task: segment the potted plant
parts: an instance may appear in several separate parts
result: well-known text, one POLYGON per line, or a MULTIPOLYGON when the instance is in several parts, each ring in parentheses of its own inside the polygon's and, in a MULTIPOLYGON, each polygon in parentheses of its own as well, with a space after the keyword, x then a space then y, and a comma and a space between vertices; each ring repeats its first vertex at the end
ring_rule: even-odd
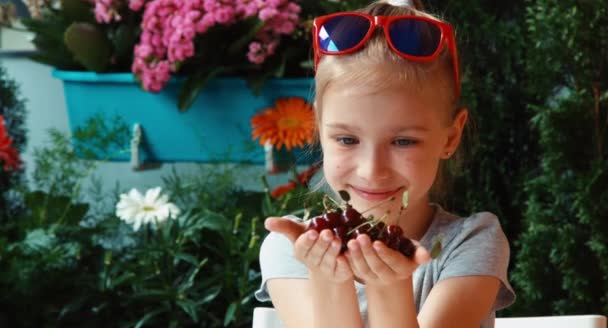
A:
MULTIPOLYGON (((263 152, 249 140, 248 119, 257 112, 272 105, 278 97, 295 96, 310 99, 312 87, 310 53, 310 30, 312 17, 332 11, 357 7, 364 1, 324 1, 309 3, 296 0, 255 1, 233 0, 229 1, 207 0, 203 1, 165 0, 62 0, 57 3, 46 2, 39 15, 22 21, 34 35, 33 42, 37 50, 33 58, 56 68, 54 75, 64 81, 68 113, 72 127, 81 126, 92 116, 100 113, 109 117, 118 115, 130 125, 138 122, 143 128, 149 156, 157 159, 174 160, 263 162, 263 152), (186 114, 175 113, 175 105, 183 112, 193 108, 186 114)), ((124 152, 116 159, 128 159, 128 152, 124 152)))

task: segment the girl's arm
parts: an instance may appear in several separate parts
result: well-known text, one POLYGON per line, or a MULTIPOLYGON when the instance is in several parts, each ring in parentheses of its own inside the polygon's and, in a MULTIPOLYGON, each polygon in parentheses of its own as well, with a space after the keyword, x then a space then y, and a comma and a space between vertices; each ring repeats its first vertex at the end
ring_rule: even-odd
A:
POLYGON ((306 265, 309 271, 309 279, 273 279, 268 281, 268 289, 274 305, 285 324, 288 328, 299 327, 351 327, 355 328, 363 326, 356 293, 353 274, 344 256, 340 255, 341 241, 329 230, 324 230, 320 234, 313 230, 304 233, 304 225, 287 219, 277 218, 267 219, 265 225, 268 230, 281 233, 287 237, 294 245, 294 255, 299 261, 306 265))
POLYGON ((421 264, 429 260, 428 252, 421 247, 418 248, 413 259, 409 259, 378 241, 372 243, 367 236, 361 236, 349 242, 348 258, 355 275, 365 280, 370 328, 411 327, 436 328, 449 327, 477 328, 490 311, 495 300, 500 286, 500 279, 490 276, 470 276, 451 278, 446 279, 434 286, 418 316, 415 307, 412 282, 412 272, 421 264))
POLYGON ((284 323, 286 328, 295 328, 326 327, 330 328, 341 327, 363 327, 357 298, 353 282, 348 282, 339 284, 333 283, 324 283, 311 276, 311 280, 299 279, 273 279, 268 281, 268 289, 275 307, 284 323))
POLYGON ((422 308, 418 316, 420 327, 453 327, 457 328, 462 327, 480 327, 482 321, 488 314, 491 310, 496 298, 500 285, 499 279, 491 276, 466 276, 462 277, 456 277, 443 280, 433 287, 422 308))
POLYGON ((457 328, 479 328, 483 320, 491 310, 498 291, 500 282, 497 278, 486 276, 469 276, 465 277, 451 278, 442 281, 433 287, 416 319, 416 311, 412 289, 412 282, 411 278, 399 283, 392 287, 371 286, 366 289, 368 304, 370 327, 411 327, 434 328, 450 327, 457 328))

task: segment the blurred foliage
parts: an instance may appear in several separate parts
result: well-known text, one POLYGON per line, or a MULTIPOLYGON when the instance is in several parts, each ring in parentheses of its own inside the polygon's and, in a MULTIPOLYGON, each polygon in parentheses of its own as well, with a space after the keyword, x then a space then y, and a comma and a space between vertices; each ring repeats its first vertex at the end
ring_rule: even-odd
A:
MULTIPOLYGON (((78 156, 68 137, 55 130, 50 130, 50 144, 34 152, 33 190, 20 189, 27 210, 0 225, 0 290, 0 326, 28 327, 32 326, 59 327, 71 326, 106 327, 110 321, 119 327, 161 326, 166 327, 250 327, 253 308, 260 305, 252 295, 260 283, 258 257, 260 244, 267 232, 263 227, 263 219, 270 215, 303 214, 302 203, 309 203, 311 208, 320 206, 302 183, 276 200, 269 193, 240 190, 234 175, 238 170, 233 167, 202 167, 194 173, 180 174, 174 171, 163 179, 164 192, 182 211, 181 215, 155 229, 148 226, 136 231, 115 216, 114 209, 121 187, 111 192, 104 191, 99 181, 90 184, 93 190, 83 190, 99 162, 86 160, 78 156), (93 194, 96 199, 86 199, 85 194, 93 194)), ((109 133, 121 130, 118 124, 103 130, 109 133)))
MULTIPOLYGON (((518 297, 516 304, 498 315, 505 316, 608 313, 608 221, 608 113, 608 2, 583 0, 521 0, 502 2, 452 0, 446 1, 425 1, 427 9, 442 16, 455 25, 462 67, 463 103, 469 108, 473 121, 465 141, 465 162, 451 168, 453 187, 443 203, 447 208, 463 215, 487 209, 497 214, 512 245, 510 275, 518 297)), ((0 298, 0 327, 14 321, 26 326, 52 322, 62 326, 87 322, 87 326, 101 326, 118 317, 123 325, 198 326, 248 326, 255 302, 250 295, 260 280, 256 254, 264 234, 262 218, 294 212, 303 216, 303 204, 317 204, 301 185, 276 200, 265 193, 240 191, 229 169, 211 172, 204 169, 192 176, 173 174, 165 180, 164 189, 186 214, 160 229, 135 233, 110 212, 106 213, 80 198, 78 180, 87 176, 88 164, 72 158, 73 152, 56 141, 56 149, 37 153, 39 189, 22 196, 32 209, 19 220, 1 224, 0 251, 0 287, 5 292, 0 298)), ((320 13, 354 8, 366 2, 302 2, 304 13, 320 13)))
MULTIPOLYGON (((23 99, 18 86, 15 81, 11 79, 4 67, 0 64, 0 114, 4 119, 6 129, 9 136, 12 140, 12 147, 16 148, 20 155, 24 152, 27 140, 25 124, 26 114, 25 100, 23 99)), ((25 179, 23 167, 19 170, 5 171, 0 164, 0 225, 8 219, 17 215, 23 210, 23 201, 12 191, 19 188, 25 183, 25 179)))
POLYGON ((522 0, 506 2, 468 1, 453 0, 449 1, 429 1, 426 8, 440 13, 456 27, 463 72, 463 103, 470 108, 474 123, 465 142, 467 162, 453 170, 455 178, 446 206, 462 214, 488 209, 497 214, 512 245, 510 279, 519 297, 515 305, 499 314, 506 316, 606 313, 608 309, 608 267, 605 260, 608 228, 604 219, 608 216, 608 168, 607 164, 608 122, 608 4, 604 1, 566 0, 522 0))

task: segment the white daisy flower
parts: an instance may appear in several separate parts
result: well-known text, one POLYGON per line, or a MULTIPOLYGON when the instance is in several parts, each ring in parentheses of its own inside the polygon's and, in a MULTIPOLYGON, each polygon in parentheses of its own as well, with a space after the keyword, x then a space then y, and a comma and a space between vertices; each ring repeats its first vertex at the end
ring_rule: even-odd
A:
POLYGON ((163 222, 170 218, 175 219, 179 215, 180 211, 173 203, 168 202, 168 196, 161 194, 161 186, 147 190, 144 197, 136 188, 131 189, 128 194, 120 194, 120 200, 116 206, 116 216, 127 223, 133 226, 134 231, 138 231, 141 226, 148 223, 154 224, 163 222))

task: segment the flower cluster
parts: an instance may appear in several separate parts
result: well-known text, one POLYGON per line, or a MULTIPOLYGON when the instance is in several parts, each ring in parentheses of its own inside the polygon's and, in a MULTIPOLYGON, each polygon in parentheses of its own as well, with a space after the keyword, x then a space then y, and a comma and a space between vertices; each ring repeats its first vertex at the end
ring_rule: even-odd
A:
POLYGON ((4 169, 8 171, 11 170, 15 170, 19 168, 21 164, 21 161, 17 149, 12 146, 12 139, 9 137, 5 126, 4 117, 0 114, 0 164, 4 162, 4 169))
MULTIPOLYGON (((287 0, 192 0, 188 1, 178 0, 129 0, 129 9, 135 11, 144 8, 140 40, 135 47, 132 71, 142 83, 144 89, 154 92, 160 91, 168 81, 172 72, 176 72, 181 63, 195 55, 195 40, 197 36, 202 35, 215 26, 228 26, 252 17, 257 17, 263 24, 249 44, 247 54, 243 54, 251 63, 260 65, 270 56, 274 54, 282 35, 289 35, 294 32, 299 21, 300 6, 293 1, 287 0)), ((95 0, 95 15, 98 22, 108 23, 122 19, 119 13, 120 6, 124 5, 124 0, 95 0)), ((205 49, 201 51, 213 51, 213 49, 205 49)))
POLYGON ((168 202, 168 196, 161 194, 161 186, 147 190, 145 196, 141 194, 138 190, 134 188, 127 194, 120 194, 120 200, 116 206, 116 216, 127 223, 133 226, 134 231, 138 231, 141 226, 150 223, 153 227, 166 221, 170 218, 175 219, 180 214, 180 210, 172 203, 168 202))

